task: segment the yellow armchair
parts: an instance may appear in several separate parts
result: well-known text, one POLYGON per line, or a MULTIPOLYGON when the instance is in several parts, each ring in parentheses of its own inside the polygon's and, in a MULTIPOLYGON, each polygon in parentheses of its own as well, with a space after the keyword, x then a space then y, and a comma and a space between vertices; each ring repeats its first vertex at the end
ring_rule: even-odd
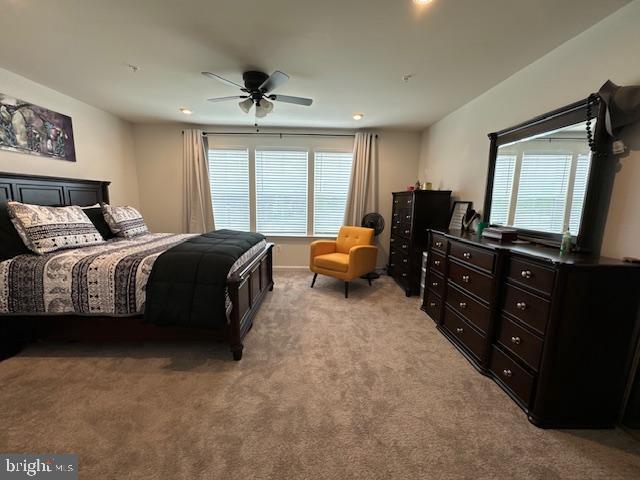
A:
POLYGON ((376 266, 378 250, 373 244, 374 238, 374 229, 350 226, 342 226, 336 241, 321 240, 313 242, 310 247, 310 269, 314 274, 311 286, 313 289, 318 273, 329 276, 345 281, 345 298, 348 298, 349 282, 353 279, 374 271, 376 266))

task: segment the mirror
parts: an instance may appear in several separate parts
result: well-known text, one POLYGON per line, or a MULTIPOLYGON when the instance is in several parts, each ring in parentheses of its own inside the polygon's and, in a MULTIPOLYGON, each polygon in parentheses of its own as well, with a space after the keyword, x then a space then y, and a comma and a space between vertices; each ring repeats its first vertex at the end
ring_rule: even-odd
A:
MULTIPOLYGON (((592 154, 587 137, 586 121, 533 135, 498 146, 495 163, 489 220, 490 224, 553 234, 562 234, 567 228, 574 237, 580 232, 583 210, 592 163, 592 154)), ((595 130, 595 118, 591 123, 591 128, 595 130)))

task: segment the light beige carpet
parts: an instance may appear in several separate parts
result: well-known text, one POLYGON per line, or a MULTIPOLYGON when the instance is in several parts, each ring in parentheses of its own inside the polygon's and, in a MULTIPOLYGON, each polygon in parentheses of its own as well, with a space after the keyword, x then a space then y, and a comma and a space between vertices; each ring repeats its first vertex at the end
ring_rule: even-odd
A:
POLYGON ((621 430, 595 431, 550 431, 531 426, 520 409, 490 380, 477 373, 440 333, 420 309, 417 297, 409 298, 386 276, 369 286, 363 281, 354 282, 349 299, 345 301, 341 283, 320 276, 313 290, 309 288, 311 274, 300 271, 277 271, 275 290, 270 294, 246 340, 245 357, 240 363, 232 362, 225 344, 142 344, 99 346, 39 344, 0 364, 0 452, 79 453, 81 479, 448 479, 460 478, 505 479, 640 479, 640 445, 621 430))

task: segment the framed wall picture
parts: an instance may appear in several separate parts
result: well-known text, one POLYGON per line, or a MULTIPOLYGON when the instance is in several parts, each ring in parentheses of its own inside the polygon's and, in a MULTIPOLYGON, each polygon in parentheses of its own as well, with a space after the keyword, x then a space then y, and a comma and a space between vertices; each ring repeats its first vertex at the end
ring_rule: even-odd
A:
POLYGON ((471 208, 473 202, 467 201, 454 201, 451 213, 449 227, 449 231, 462 230, 463 221, 468 212, 471 208))
POLYGON ((0 93, 0 149, 76 162, 72 121, 70 117, 4 94, 0 93))

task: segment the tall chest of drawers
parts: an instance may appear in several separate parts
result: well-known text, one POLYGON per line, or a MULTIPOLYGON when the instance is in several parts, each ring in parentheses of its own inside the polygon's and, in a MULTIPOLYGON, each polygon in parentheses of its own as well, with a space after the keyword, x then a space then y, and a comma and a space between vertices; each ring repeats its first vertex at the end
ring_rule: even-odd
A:
POLYGON ((476 236, 430 231, 428 265, 423 309, 436 323, 439 329, 480 372, 491 377, 526 413, 531 422, 542 427, 608 427, 614 425, 621 406, 638 315, 640 296, 640 267, 607 258, 579 256, 560 257, 556 250, 543 247, 502 244, 480 240, 476 236))
POLYGON ((451 191, 433 190, 393 192, 390 250, 387 271, 405 291, 407 296, 419 294, 420 286, 422 254, 427 248, 426 229, 443 229, 448 226, 450 214, 451 196, 451 191))

